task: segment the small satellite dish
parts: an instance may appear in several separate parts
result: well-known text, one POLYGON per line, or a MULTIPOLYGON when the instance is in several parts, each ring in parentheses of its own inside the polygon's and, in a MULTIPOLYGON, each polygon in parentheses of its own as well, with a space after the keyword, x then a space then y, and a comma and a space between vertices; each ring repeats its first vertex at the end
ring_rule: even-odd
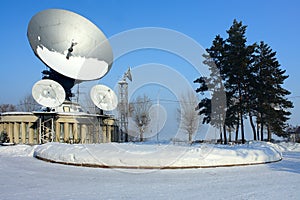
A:
POLYGON ((118 102, 117 97, 114 91, 108 87, 104 85, 96 85, 91 89, 90 96, 94 104, 99 108, 106 111, 114 110, 117 106, 118 102))
POLYGON ((36 56, 50 68, 55 71, 64 76, 80 81, 96 80, 99 79, 108 73, 112 65, 113 59, 112 49, 107 39, 101 30, 91 22, 85 18, 73 12, 59 9, 49 9, 40 12, 33 16, 29 23, 27 34, 30 44, 36 56))
POLYGON ((132 81, 132 77, 131 72, 129 67, 126 73, 126 77, 131 81, 132 81))
POLYGON ((123 77, 123 81, 126 81, 126 78, 128 78, 128 80, 132 81, 132 77, 130 68, 129 67, 126 73, 125 73, 123 77))
POLYGON ((52 80, 48 79, 44 79, 35 83, 32 89, 32 95, 35 100, 40 104, 43 106, 48 107, 56 107, 60 105, 64 102, 65 98, 66 95, 63 87, 58 83, 52 80))

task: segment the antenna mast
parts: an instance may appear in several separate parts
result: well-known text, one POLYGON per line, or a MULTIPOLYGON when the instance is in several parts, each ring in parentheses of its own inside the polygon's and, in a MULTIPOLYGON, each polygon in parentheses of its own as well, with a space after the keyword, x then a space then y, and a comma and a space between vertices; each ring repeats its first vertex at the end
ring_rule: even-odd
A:
POLYGON ((128 80, 132 81, 132 77, 131 75, 130 68, 129 68, 122 78, 123 79, 118 82, 119 88, 119 94, 118 98, 119 106, 119 119, 120 136, 120 142, 128 142, 128 118, 129 112, 128 93, 128 84, 126 80, 127 80, 128 77, 128 80))

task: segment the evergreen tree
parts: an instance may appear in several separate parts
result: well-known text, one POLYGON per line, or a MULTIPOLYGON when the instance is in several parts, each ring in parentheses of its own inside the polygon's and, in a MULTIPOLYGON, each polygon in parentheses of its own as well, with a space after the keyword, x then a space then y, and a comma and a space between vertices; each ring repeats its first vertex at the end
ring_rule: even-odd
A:
MULTIPOLYGON (((246 46, 246 39, 245 35, 246 27, 242 25, 242 22, 238 22, 234 19, 233 24, 227 32, 228 34, 228 39, 223 40, 218 34, 214 40, 212 45, 207 51, 209 55, 204 55, 205 60, 204 63, 210 67, 211 73, 210 78, 205 81, 217 87, 212 90, 212 96, 220 96, 216 95, 223 90, 226 92, 226 108, 216 108, 219 109, 226 109, 226 119, 221 118, 224 122, 220 131, 220 139, 223 130, 224 142, 227 143, 226 132, 226 127, 231 128, 236 127, 236 130, 239 130, 239 126, 241 126, 242 138, 243 144, 245 140, 244 135, 244 118, 246 114, 246 102, 245 97, 250 78, 250 67, 252 60, 252 54, 254 51, 254 45, 250 46, 246 46), (215 67, 218 70, 214 70, 214 65, 215 67)), ((208 109, 206 104, 210 101, 203 100, 200 105, 207 108, 202 110, 202 113, 208 109)), ((201 91, 201 87, 200 87, 197 92, 201 91)), ((195 81, 199 83, 200 79, 195 81)), ((210 106, 211 108, 215 108, 215 106, 210 106)), ((236 134, 236 139, 238 138, 236 134)))
POLYGON ((225 40, 218 34, 214 39, 211 47, 207 49, 208 55, 203 55, 205 59, 204 62, 209 68, 211 72, 210 77, 201 77, 193 82, 201 84, 195 91, 201 93, 210 92, 211 98, 206 97, 198 103, 199 114, 204 116, 203 123, 209 123, 214 126, 219 128, 221 142, 224 135, 224 143, 227 143, 226 130, 232 130, 234 127, 236 131, 236 142, 238 138, 239 129, 241 133, 242 142, 245 143, 244 123, 244 119, 249 118, 254 140, 259 139, 263 140, 263 134, 264 130, 268 130, 268 139, 271 140, 271 133, 282 134, 290 113, 288 109, 293 107, 291 102, 284 97, 291 93, 282 87, 284 80, 289 77, 285 75, 285 70, 280 70, 280 65, 275 57, 276 53, 267 45, 262 42, 258 45, 257 44, 247 45, 247 41, 245 36, 246 28, 242 23, 234 20, 233 24, 227 32, 229 37, 225 40), (226 95, 226 99, 222 99, 223 95, 224 91, 226 95), (226 101, 225 106, 221 101, 226 101), (256 127, 255 124, 255 117, 256 119, 256 127))
MULTIPOLYGON (((223 130, 225 125, 224 123, 225 119, 226 103, 223 81, 221 80, 225 79, 221 77, 223 73, 219 73, 226 68, 224 68, 222 58, 223 58, 224 42, 222 38, 218 34, 213 42, 213 46, 209 49, 207 49, 210 55, 203 55, 205 59, 204 63, 208 66, 211 73, 209 77, 200 77, 193 82, 201 84, 195 91, 201 93, 209 92, 211 98, 207 98, 202 99, 198 105, 199 113, 200 115, 204 115, 203 119, 203 123, 209 123, 220 130, 220 139, 222 143, 222 128, 223 130)), ((226 135, 224 135, 225 144, 227 142, 226 135)))
POLYGON ((265 128, 268 133, 268 140, 271 140, 271 131, 279 135, 284 133, 284 130, 287 125, 286 122, 289 118, 288 117, 291 113, 287 110, 293 107, 292 102, 286 99, 285 96, 290 94, 290 92, 281 86, 288 77, 288 76, 283 74, 287 71, 280 69, 280 65, 276 58, 276 52, 273 52, 271 48, 266 44, 264 42, 260 42, 255 51, 255 56, 254 69, 257 74, 256 79, 257 90, 255 90, 256 102, 256 113, 257 121, 260 125, 261 140, 264 140, 263 133, 265 128))
POLYGON ((234 20, 233 24, 227 32, 228 34, 228 38, 226 41, 226 64, 228 76, 227 85, 227 90, 232 94, 231 101, 237 105, 233 105, 232 109, 236 109, 232 112, 237 112, 239 119, 239 123, 241 130, 242 142, 245 143, 244 123, 244 119, 247 113, 247 101, 248 89, 249 83, 251 79, 250 76, 251 72, 250 68, 252 61, 252 55, 254 51, 254 45, 247 46, 246 43, 247 41, 245 36, 246 28, 241 22, 234 20))

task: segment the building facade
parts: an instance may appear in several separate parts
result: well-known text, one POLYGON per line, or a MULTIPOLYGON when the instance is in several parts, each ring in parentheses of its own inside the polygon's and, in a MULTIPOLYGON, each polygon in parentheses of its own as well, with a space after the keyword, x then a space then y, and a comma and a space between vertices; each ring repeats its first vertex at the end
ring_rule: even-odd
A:
POLYGON ((0 116, 0 132, 2 140, 6 136, 7 140, 1 142, 7 142, 17 144, 42 144, 48 142, 75 143, 80 143, 85 144, 94 143, 119 142, 119 131, 114 119, 111 116, 91 114, 81 112, 75 113, 61 112, 49 112, 12 112, 2 113, 0 116))

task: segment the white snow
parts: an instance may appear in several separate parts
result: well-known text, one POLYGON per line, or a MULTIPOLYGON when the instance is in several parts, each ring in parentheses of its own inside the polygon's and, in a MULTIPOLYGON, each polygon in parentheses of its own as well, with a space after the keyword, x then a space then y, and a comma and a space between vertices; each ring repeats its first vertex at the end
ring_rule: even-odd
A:
POLYGON ((2 116, 9 115, 32 115, 32 112, 23 112, 16 111, 12 112, 7 112, 1 113, 2 116))
MULTIPOLYGON (((76 145, 52 143, 34 146, 23 145, 7 146, 0 146, 0 177, 1 193, 0 199, 21 199, 25 200, 34 199, 273 199, 298 199, 300 183, 300 145, 289 143, 272 144, 268 143, 253 142, 245 145, 229 146, 218 145, 214 147, 199 145, 189 147, 185 146, 142 144, 124 144, 76 145), (283 156, 282 161, 267 164, 229 167, 211 168, 148 170, 150 169, 125 169, 119 168, 107 169, 70 166, 45 162, 34 158, 34 154, 51 156, 57 159, 78 162, 81 158, 90 154, 94 156, 93 162, 106 154, 116 155, 119 150, 119 157, 137 158, 147 161, 143 157, 157 156, 159 151, 166 158, 166 154, 176 150, 180 152, 183 148, 179 161, 185 157, 189 161, 202 154, 202 161, 211 158, 208 162, 213 163, 220 159, 226 164, 229 160, 234 161, 234 155, 238 157, 239 162, 247 163, 251 160, 267 161, 271 159, 278 158, 278 154, 283 156)), ((84 158, 88 161, 92 158, 84 158)))
POLYGON ((281 142, 277 144, 276 143, 276 147, 281 151, 295 151, 300 152, 300 144, 298 143, 285 142, 281 142))
POLYGON ((269 143, 259 142, 252 142, 247 144, 231 146, 207 144, 191 145, 193 146, 185 145, 161 144, 162 145, 152 144, 126 143, 85 144, 75 144, 49 143, 39 146, 35 150, 35 156, 46 160, 71 164, 77 164, 103 166, 130 168, 180 168, 203 167, 213 167, 231 165, 257 164, 261 163, 278 161, 282 158, 279 148, 269 143))
POLYGON ((0 146, 0 156, 4 156, 19 157, 26 157, 24 156, 32 157, 34 154, 34 149, 38 146, 21 145, 13 145, 9 146, 0 146))

